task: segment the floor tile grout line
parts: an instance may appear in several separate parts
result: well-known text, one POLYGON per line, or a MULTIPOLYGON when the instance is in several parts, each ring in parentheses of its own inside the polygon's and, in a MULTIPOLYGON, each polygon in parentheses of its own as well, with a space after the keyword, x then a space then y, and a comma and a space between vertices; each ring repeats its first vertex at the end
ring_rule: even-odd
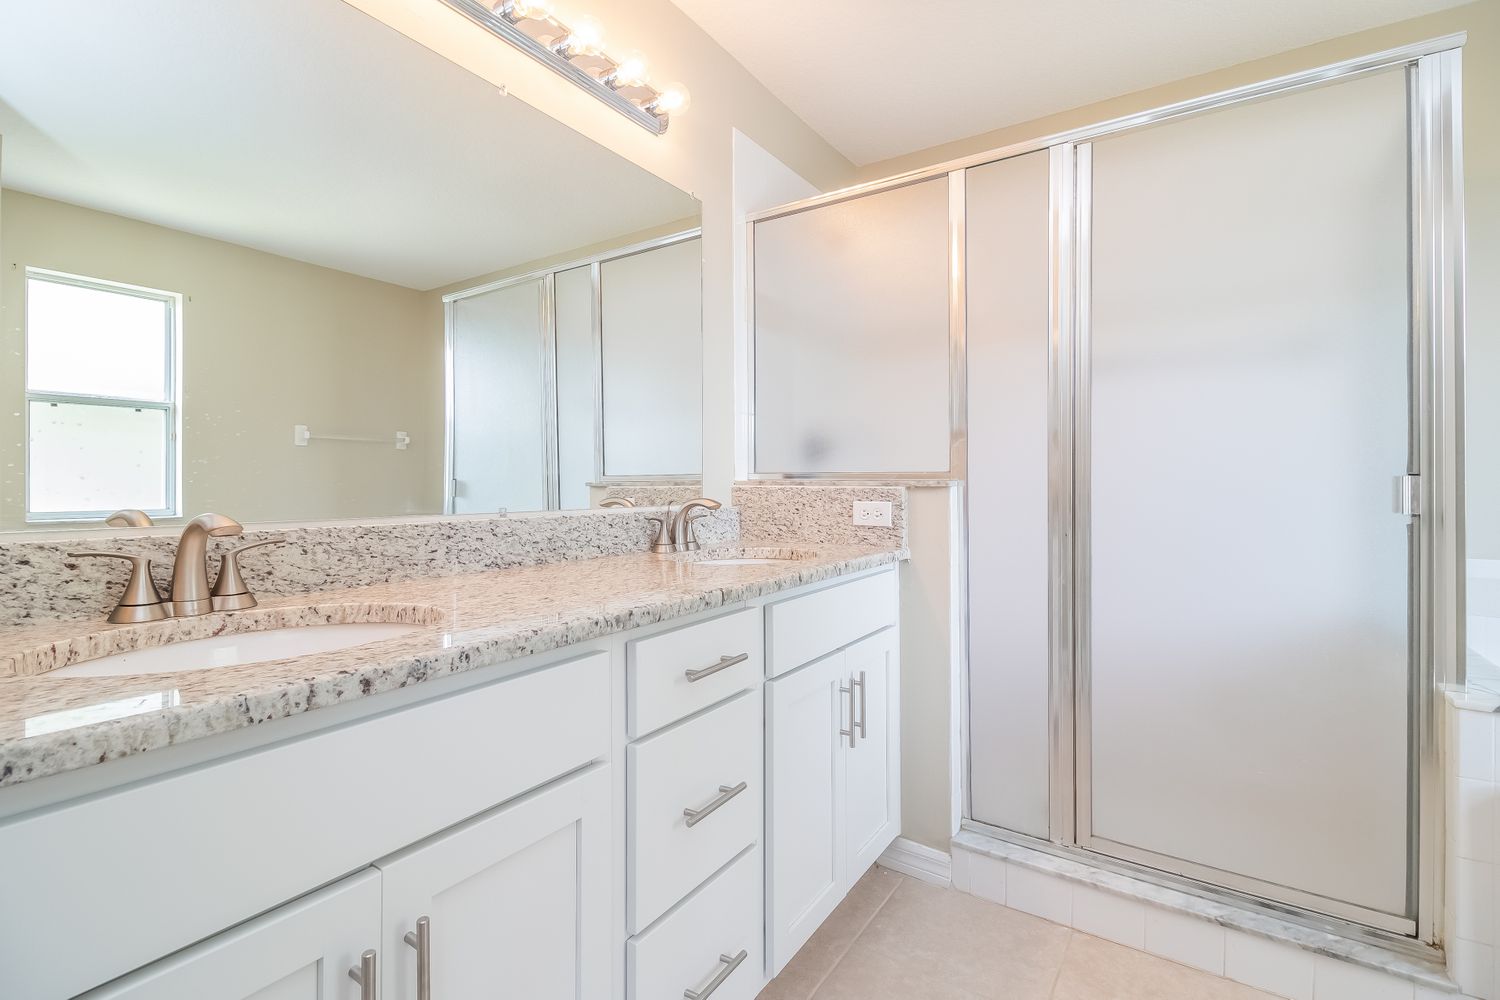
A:
POLYGON ((1048 1000, 1055 1000, 1063 969, 1067 961, 1068 954, 1079 932, 1070 927, 1067 939, 1047 993, 1048 1000))
POLYGON ((899 889, 906 876, 890 870, 896 878, 891 890, 871 912, 869 917, 861 924, 856 932, 851 936, 847 945, 828 969, 816 982, 809 993, 807 1000, 814 1000, 818 992, 838 968, 878 914, 899 889))

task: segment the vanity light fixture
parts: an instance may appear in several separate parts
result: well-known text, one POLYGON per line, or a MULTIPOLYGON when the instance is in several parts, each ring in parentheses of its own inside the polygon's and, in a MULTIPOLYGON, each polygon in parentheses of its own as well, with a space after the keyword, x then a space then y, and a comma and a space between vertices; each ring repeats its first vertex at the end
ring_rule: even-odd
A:
POLYGON ((657 88, 649 82, 644 57, 632 51, 616 59, 605 53, 603 29, 593 17, 577 17, 565 22, 557 17, 551 0, 441 0, 445 3, 655 134, 665 133, 672 115, 682 113, 688 106, 688 91, 678 83, 657 88))

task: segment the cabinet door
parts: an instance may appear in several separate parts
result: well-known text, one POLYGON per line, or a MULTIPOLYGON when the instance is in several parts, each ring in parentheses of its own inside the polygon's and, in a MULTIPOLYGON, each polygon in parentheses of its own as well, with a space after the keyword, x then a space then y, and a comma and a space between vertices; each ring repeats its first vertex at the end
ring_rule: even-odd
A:
POLYGON ((357 1000, 361 988, 348 977, 348 970, 360 966, 360 956, 366 949, 379 948, 381 901, 379 872, 366 870, 83 995, 90 1000, 247 1000, 357 1000))
POLYGON ((524 997, 528 1000, 590 1000, 610 996, 611 817, 612 797, 609 766, 601 764, 547 786, 379 863, 383 879, 384 960, 383 1000, 415 1000, 419 954, 404 939, 423 915, 430 919, 430 984, 434 997, 473 998, 524 997))
POLYGON ((847 741, 838 731, 848 728, 849 697, 839 689, 848 680, 842 651, 768 683, 767 713, 769 789, 767 818, 770 975, 776 975, 843 897, 844 844, 841 811, 847 741))
POLYGON ((846 888, 859 878, 900 833, 899 647, 897 630, 891 627, 846 648, 844 670, 854 687, 855 734, 854 747, 846 749, 846 775, 844 807, 846 839, 846 888))

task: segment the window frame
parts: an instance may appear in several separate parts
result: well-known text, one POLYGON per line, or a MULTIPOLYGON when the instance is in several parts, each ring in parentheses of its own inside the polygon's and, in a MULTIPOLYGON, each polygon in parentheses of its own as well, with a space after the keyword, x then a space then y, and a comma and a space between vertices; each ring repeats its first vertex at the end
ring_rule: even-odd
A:
POLYGON ((166 502, 162 508, 144 511, 153 518, 177 518, 181 509, 181 471, 182 317, 184 296, 179 293, 27 265, 24 274, 22 343, 24 358, 23 387, 25 458, 25 523, 104 521, 115 510, 61 511, 41 511, 32 509, 32 452, 30 426, 32 402, 76 404, 158 410, 166 414, 164 494, 166 502), (159 302, 166 306, 165 400, 150 400, 128 397, 31 389, 30 378, 30 290, 33 279, 159 302))

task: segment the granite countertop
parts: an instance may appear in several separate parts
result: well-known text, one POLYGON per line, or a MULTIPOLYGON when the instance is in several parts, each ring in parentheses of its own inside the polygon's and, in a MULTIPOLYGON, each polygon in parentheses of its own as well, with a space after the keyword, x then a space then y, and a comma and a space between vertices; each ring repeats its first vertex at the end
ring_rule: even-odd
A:
POLYGON ((9 629, 0 640, 0 788, 346 702, 541 652, 895 562, 908 556, 902 547, 818 546, 786 551, 735 547, 676 556, 632 554, 264 599, 258 609, 141 625, 68 622, 9 629), (280 626, 391 620, 413 624, 412 633, 347 649, 241 666, 124 676, 50 677, 48 667, 169 641, 280 626), (708 555, 762 556, 776 553, 797 558, 771 563, 716 566, 694 565, 708 555))

